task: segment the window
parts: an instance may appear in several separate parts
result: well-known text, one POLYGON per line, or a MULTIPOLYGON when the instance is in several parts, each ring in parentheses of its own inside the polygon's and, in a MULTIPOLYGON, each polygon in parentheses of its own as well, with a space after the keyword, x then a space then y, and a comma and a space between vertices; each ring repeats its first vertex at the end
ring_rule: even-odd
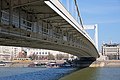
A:
POLYGON ((35 53, 38 54, 38 52, 35 53))
POLYGON ((47 54, 47 52, 44 53, 47 54))
POLYGON ((38 53, 41 54, 41 52, 38 53))

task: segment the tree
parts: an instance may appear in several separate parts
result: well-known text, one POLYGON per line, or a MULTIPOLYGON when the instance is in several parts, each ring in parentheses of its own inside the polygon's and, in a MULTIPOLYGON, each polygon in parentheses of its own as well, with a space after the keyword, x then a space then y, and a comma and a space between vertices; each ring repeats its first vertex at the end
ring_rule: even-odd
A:
POLYGON ((48 60, 55 60, 55 56, 54 55, 49 53, 47 57, 48 57, 48 60))
POLYGON ((35 54, 31 55, 28 57, 32 60, 36 60, 37 57, 39 57, 35 54))
POLYGON ((69 59, 69 54, 65 54, 64 57, 64 59, 69 59))
POLYGON ((61 54, 56 54, 56 58, 57 60, 61 60, 65 57, 61 54))

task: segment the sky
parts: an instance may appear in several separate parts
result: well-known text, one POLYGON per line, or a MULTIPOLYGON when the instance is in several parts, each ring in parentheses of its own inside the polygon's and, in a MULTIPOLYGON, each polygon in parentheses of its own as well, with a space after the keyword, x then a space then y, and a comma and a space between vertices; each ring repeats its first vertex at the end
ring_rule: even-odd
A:
MULTIPOLYGON (((120 43, 120 0, 77 0, 77 3, 79 7, 81 17, 82 17, 83 24, 85 25, 98 24, 98 31, 99 49, 101 49, 102 42, 103 43, 110 43, 112 41, 114 43, 120 43)), ((93 39, 94 31, 95 30, 87 30, 87 31, 93 39)), ((71 6, 72 3, 68 4, 71 6)), ((73 1, 71 0, 70 0, 71 2, 73 1)))

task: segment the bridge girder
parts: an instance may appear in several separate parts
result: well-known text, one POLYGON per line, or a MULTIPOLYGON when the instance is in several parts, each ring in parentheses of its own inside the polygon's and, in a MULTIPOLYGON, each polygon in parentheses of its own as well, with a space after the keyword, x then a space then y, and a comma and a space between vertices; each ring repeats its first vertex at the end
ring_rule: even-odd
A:
POLYGON ((59 14, 46 3, 44 1, 46 0, 2 0, 3 2, 6 6, 2 6, 2 12, 3 10, 7 11, 9 16, 8 21, 10 24, 11 25, 2 23, 0 26, 0 44, 3 45, 21 46, 28 47, 41 48, 58 50, 73 54, 78 56, 78 57, 82 56, 87 57, 98 57, 97 50, 96 50, 94 45, 93 44, 87 37, 85 32, 81 30, 80 25, 79 26, 70 15, 71 14, 66 14, 69 13, 65 11, 64 7, 60 4, 58 0, 49 0, 47 1, 55 5, 53 6, 58 8, 61 13, 61 15, 59 14), (69 36, 67 35, 72 35, 75 39, 77 39, 76 41, 72 41, 68 40, 69 36), (14 18, 17 19, 18 18, 18 24, 14 23, 14 18), (15 15, 15 11, 19 13, 18 14, 16 13, 18 16, 17 18, 13 16, 16 16, 12 14, 14 13, 15 15), (60 34, 60 31, 57 29, 61 29, 62 30, 60 34), (12 3, 11 4, 7 4, 11 2, 8 1, 12 1, 12 3), (63 9, 64 13, 60 10, 63 9), (82 38, 82 41, 78 39, 82 38), (55 19, 57 21, 54 23, 55 19), (79 45, 78 42, 78 41, 80 41, 79 45), (58 5, 60 7, 57 7, 58 5), (24 21, 21 21, 23 20, 24 18, 24 21), (60 22, 58 21, 62 21, 60 22), (66 35, 64 35, 65 33, 66 35), (63 15, 65 16, 62 16, 63 15), (22 20, 21 19, 22 17, 22 20), (63 21, 63 24, 62 22, 63 21), (19 28, 18 26, 19 25, 19 28))

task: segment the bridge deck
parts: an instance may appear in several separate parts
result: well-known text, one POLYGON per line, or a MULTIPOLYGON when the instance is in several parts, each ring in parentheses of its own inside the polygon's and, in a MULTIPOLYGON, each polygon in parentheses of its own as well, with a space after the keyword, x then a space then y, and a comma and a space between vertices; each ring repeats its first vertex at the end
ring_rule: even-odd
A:
POLYGON ((2 13, 0 17, 0 44, 3 45, 21 46, 39 48, 50 49, 57 50, 65 52, 70 53, 79 57, 98 57, 99 55, 97 50, 92 40, 88 35, 75 20, 67 11, 58 0, 46 0, 48 1, 42 0, 6 0, 2 0, 2 2, 0 2, 4 5, 0 5, 0 12, 2 13))

